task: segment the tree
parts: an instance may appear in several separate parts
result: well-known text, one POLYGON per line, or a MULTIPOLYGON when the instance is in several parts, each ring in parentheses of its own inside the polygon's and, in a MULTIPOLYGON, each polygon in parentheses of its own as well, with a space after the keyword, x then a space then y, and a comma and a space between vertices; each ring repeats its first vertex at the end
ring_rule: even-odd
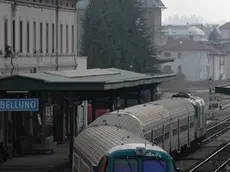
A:
POLYGON ((140 7, 140 4, 135 0, 91 0, 86 10, 85 14, 85 18, 83 22, 84 33, 82 38, 82 42, 81 49, 83 53, 82 55, 86 55, 88 58, 88 68, 101 68, 114 67, 124 69, 130 69, 139 72, 145 71, 145 69, 154 70, 154 66, 156 62, 156 52, 155 47, 151 46, 150 38, 151 37, 145 24, 144 18, 142 16, 143 12, 140 7))
POLYGON ((212 31, 209 35, 208 39, 210 40, 208 41, 218 42, 221 38, 221 34, 217 29, 215 26, 212 31))

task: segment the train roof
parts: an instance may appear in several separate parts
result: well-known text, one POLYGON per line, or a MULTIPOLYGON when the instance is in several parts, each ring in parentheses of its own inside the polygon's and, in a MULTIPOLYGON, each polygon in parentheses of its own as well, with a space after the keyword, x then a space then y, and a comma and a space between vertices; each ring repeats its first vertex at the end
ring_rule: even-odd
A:
POLYGON ((179 98, 183 98, 190 102, 195 106, 199 105, 200 106, 204 106, 205 104, 205 102, 203 98, 197 96, 191 95, 193 94, 182 92, 180 92, 176 94, 171 97, 179 98))
POLYGON ((103 125, 103 123, 106 123, 106 125, 110 125, 117 126, 121 128, 124 128, 133 133, 138 134, 142 134, 146 131, 148 131, 155 125, 160 123, 158 122, 166 122, 170 120, 170 118, 175 118, 179 116, 182 116, 187 112, 195 111, 193 106, 189 101, 184 98, 167 98, 169 99, 165 99, 144 104, 130 107, 120 110, 109 113, 98 118, 90 125, 103 125))
POLYGON ((86 160, 87 164, 91 167, 96 166, 99 162, 102 157, 106 154, 111 153, 122 148, 123 149, 127 149, 132 147, 137 146, 143 145, 143 148, 147 143, 147 148, 151 148, 151 149, 166 153, 164 150, 157 146, 150 146, 151 144, 150 142, 123 129, 120 129, 114 126, 93 126, 87 128, 80 133, 79 134, 75 139, 74 144, 74 151, 81 155, 80 156, 86 160))

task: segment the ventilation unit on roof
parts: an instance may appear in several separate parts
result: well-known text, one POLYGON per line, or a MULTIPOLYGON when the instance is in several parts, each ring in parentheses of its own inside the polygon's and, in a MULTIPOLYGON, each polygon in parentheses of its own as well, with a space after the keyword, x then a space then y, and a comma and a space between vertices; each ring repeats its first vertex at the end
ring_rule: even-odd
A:
POLYGON ((183 98, 191 98, 191 94, 189 93, 180 92, 176 94, 171 97, 180 98, 178 97, 183 98))

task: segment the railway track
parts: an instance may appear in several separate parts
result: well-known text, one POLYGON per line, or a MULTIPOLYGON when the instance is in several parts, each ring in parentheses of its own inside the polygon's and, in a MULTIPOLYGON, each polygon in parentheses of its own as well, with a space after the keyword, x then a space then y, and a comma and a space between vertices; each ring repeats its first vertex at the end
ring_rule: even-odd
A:
POLYGON ((230 157, 229 159, 223 162, 219 167, 214 170, 214 172, 225 172, 230 169, 226 169, 226 167, 230 162, 230 157))
POLYGON ((211 172, 215 171, 215 168, 218 171, 222 169, 218 169, 219 167, 220 166, 228 161, 230 160, 227 160, 226 162, 226 158, 229 157, 230 145, 230 141, 223 146, 213 153, 208 157, 197 165, 190 170, 188 171, 191 172, 202 172, 206 171, 207 172, 211 172))
MULTIPOLYGON (((218 138, 223 137, 223 138, 227 135, 230 135, 230 122, 230 117, 227 118, 221 121, 217 124, 208 128, 207 131, 206 138, 198 142, 199 147, 198 145, 194 148, 187 151, 187 155, 181 154, 183 155, 176 160, 178 166, 181 170, 182 171, 186 171, 186 172, 190 169, 191 169, 195 166, 196 166, 202 162, 208 157, 210 157, 213 152, 214 152, 221 147, 217 146, 218 138), (217 143, 212 144, 210 143, 215 142, 217 143), (228 133, 229 133, 229 134, 225 134, 228 133)), ((230 136, 228 139, 222 139, 224 140, 221 146, 229 141, 230 143, 230 136)), ((203 171, 206 171, 204 168, 203 171)), ((226 159, 223 160, 226 161, 226 159)))

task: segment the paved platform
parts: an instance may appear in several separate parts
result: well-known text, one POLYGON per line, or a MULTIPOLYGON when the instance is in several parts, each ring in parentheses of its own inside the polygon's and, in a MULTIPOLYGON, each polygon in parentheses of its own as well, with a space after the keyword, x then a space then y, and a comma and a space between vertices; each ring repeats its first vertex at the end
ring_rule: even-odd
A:
POLYGON ((49 155, 31 155, 23 157, 16 157, 12 159, 7 160, 1 167, 0 165, 0 171, 3 172, 8 172, 6 171, 15 172, 19 172, 17 171, 24 172, 60 172, 67 168, 68 166, 68 155, 69 151, 67 143, 62 145, 58 145, 58 148, 54 150, 54 153, 49 155))

